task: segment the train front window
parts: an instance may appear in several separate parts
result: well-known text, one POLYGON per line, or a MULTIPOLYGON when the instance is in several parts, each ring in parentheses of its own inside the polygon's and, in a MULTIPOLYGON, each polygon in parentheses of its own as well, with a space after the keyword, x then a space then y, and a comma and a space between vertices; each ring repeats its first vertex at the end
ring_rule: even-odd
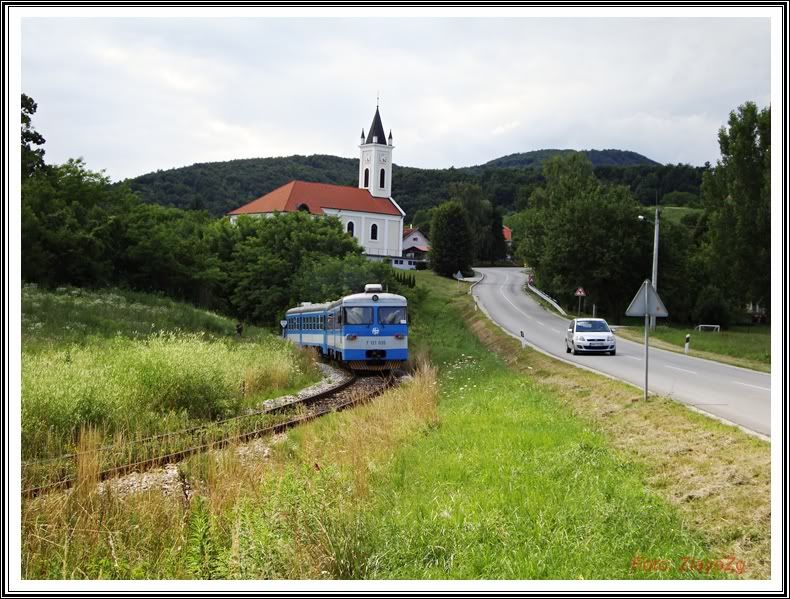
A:
POLYGON ((387 324, 405 324, 407 317, 405 307, 380 307, 378 311, 379 317, 379 323, 384 325, 387 324))
POLYGON ((373 309, 370 307, 347 307, 345 310, 345 324, 354 325, 363 325, 372 323, 373 309))

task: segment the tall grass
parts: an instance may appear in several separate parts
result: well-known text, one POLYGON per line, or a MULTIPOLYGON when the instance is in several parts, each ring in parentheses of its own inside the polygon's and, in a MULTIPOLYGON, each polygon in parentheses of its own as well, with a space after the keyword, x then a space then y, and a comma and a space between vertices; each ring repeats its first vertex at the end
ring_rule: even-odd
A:
POLYGON ((211 333, 234 330, 233 321, 158 297, 116 292, 89 292, 75 289, 47 292, 28 286, 23 289, 22 415, 22 444, 24 460, 73 451, 81 428, 92 425, 105 440, 121 435, 129 439, 170 431, 229 416, 272 396, 304 386, 320 377, 312 357, 283 340, 254 329, 241 338, 211 333), (208 327, 208 331, 188 331, 182 327, 208 327))

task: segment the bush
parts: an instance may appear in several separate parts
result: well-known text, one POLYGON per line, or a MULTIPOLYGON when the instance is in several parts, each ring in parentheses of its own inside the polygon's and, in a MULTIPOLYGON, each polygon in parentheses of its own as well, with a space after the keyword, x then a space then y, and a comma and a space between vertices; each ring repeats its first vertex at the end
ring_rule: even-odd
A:
POLYGON ((702 289, 698 297, 695 307, 693 311, 693 315, 698 324, 718 324, 723 328, 727 328, 730 322, 731 310, 722 292, 716 287, 712 285, 708 285, 702 289))

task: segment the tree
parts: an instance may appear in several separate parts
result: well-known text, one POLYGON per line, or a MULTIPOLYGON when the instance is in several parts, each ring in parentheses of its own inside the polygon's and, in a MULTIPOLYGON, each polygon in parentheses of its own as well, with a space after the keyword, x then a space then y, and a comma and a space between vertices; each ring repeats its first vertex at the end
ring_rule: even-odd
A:
POLYGON ((37 111, 37 103, 31 98, 23 93, 21 98, 21 170, 23 180, 45 166, 43 158, 45 152, 43 148, 35 148, 32 146, 42 146, 45 142, 44 137, 39 133, 35 131, 32 125, 32 115, 37 111))
POLYGON ((297 276, 308 265, 322 258, 360 255, 362 250, 353 237, 346 234, 337 218, 318 218, 302 212, 275 215, 268 218, 240 217, 236 223, 247 232, 235 245, 229 269, 229 300, 234 313, 243 319, 270 326, 279 320, 284 310, 300 301, 293 284, 297 276))
POLYGON ((741 305, 751 302, 758 302, 769 310, 770 306, 770 107, 760 110, 750 101, 730 113, 727 129, 723 126, 719 131, 719 142, 721 157, 714 168, 703 173, 703 198, 708 221, 707 261, 711 275, 715 273, 718 287, 727 297, 728 301, 741 305))
POLYGON ((465 272, 471 267, 473 258, 472 235, 466 213, 462 206, 459 202, 447 202, 435 208, 431 228, 431 239, 430 260, 432 269, 437 273, 446 276, 451 276, 458 271, 465 272))
POLYGON ((580 153, 550 159, 544 165, 545 186, 537 189, 530 198, 530 207, 512 220, 519 243, 517 247, 518 255, 533 267, 539 286, 568 305, 574 303, 573 291, 581 285, 587 291, 588 301, 597 304, 599 312, 619 321, 636 288, 649 272, 652 236, 646 235, 637 218, 639 209, 627 187, 602 185, 594 177, 591 163, 580 153))

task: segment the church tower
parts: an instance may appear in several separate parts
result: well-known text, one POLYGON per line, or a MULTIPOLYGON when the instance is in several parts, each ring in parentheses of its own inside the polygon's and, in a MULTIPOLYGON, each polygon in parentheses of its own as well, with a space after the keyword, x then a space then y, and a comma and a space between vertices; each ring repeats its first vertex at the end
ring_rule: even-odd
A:
POLYGON ((393 137, 391 131, 386 139, 379 111, 378 104, 372 123, 366 138, 363 128, 360 143, 359 188, 367 188, 373 197, 391 198, 393 137))

